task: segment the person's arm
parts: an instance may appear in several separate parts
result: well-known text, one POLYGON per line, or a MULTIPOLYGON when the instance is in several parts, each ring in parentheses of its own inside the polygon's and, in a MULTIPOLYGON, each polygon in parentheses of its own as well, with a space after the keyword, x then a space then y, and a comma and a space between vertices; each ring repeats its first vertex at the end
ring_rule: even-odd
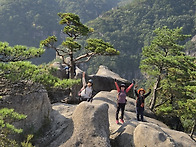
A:
POLYGON ((83 87, 87 86, 86 85, 85 74, 85 73, 84 71, 83 74, 82 79, 83 87))
POLYGON ((138 97, 139 95, 136 88, 137 88, 137 84, 134 88, 135 95, 138 97))
POLYGON ((132 88, 135 83, 135 81, 133 80, 131 85, 126 89, 126 93, 128 93, 131 88, 132 88))
POLYGON ((120 89, 116 81, 116 78, 115 81, 115 85, 118 92, 120 92, 120 89))
POLYGON ((132 88, 134 84, 133 83, 126 89, 126 93, 128 93, 131 88, 132 88))
POLYGON ((144 96, 145 98, 150 95, 151 91, 151 89, 149 89, 149 92, 145 95, 144 96))

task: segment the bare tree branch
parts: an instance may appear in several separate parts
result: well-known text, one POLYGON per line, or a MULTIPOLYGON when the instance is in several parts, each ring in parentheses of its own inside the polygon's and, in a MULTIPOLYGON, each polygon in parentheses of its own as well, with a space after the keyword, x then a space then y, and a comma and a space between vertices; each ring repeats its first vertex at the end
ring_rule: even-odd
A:
POLYGON ((85 60, 76 62, 76 64, 84 63, 89 61, 90 59, 96 55, 96 54, 93 55, 86 58, 88 59, 85 60))
POLYGON ((156 108, 164 104, 171 99, 167 99, 161 103, 156 105, 155 108, 156 108))
POLYGON ((91 53, 87 53, 76 58, 75 61, 75 62, 84 58, 91 57, 89 56, 93 56, 97 53, 92 52, 91 53))

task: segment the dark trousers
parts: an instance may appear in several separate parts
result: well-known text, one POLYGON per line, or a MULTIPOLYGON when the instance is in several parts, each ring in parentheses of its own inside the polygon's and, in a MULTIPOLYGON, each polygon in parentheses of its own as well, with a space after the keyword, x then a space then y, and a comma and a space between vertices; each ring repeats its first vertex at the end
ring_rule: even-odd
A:
POLYGON ((118 120, 118 116, 120 109, 121 111, 121 115, 120 119, 123 119, 124 115, 125 105, 125 103, 118 103, 117 106, 116 116, 116 120, 118 120))
POLYGON ((80 96, 79 100, 80 98, 80 101, 83 101, 92 102, 93 100, 92 96, 91 98, 85 98, 80 96))
POLYGON ((137 120, 139 121, 140 119, 139 120, 139 115, 141 115, 141 121, 144 121, 143 118, 144 107, 136 107, 137 120))

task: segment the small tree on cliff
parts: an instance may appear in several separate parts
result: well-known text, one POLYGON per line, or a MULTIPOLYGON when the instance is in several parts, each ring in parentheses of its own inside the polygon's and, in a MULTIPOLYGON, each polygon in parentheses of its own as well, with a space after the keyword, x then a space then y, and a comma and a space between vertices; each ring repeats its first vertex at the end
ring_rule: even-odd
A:
MULTIPOLYGON (((169 69, 173 69, 171 68, 177 69, 177 62, 183 58, 179 57, 184 57, 184 53, 182 51, 185 47, 179 44, 178 43, 188 37, 190 36, 181 34, 181 32, 182 28, 178 28, 173 30, 168 29, 167 27, 162 27, 164 28, 159 28, 154 31, 156 35, 153 40, 149 46, 145 46, 142 50, 142 58, 140 66, 141 70, 145 73, 152 77, 156 80, 154 84, 153 96, 151 101, 150 108, 152 110, 154 109, 158 95, 158 91, 161 90, 161 81, 162 81, 168 77, 169 73, 169 69)), ((170 99, 174 98, 173 97, 171 90, 170 93, 170 99)), ((172 83, 167 80, 163 81, 168 84, 172 83)))
MULTIPOLYGON (((34 57, 39 57, 44 52, 44 48, 37 48, 18 45, 14 46, 9 46, 9 43, 5 42, 0 42, 0 99, 6 95, 24 95, 30 92, 36 91, 40 85, 40 83, 44 85, 46 89, 50 89, 52 87, 58 87, 64 88, 72 85, 79 82, 75 80, 61 80, 51 75, 49 69, 44 66, 38 66, 34 65, 24 60, 30 59, 34 57)), ((22 131, 21 129, 17 129, 11 124, 17 120, 26 118, 26 115, 19 114, 12 109, 0 108, 0 146, 17 146, 17 142, 7 137, 13 133, 21 133, 22 131)), ((29 145, 28 139, 24 144, 29 145)))
POLYGON ((32 89, 37 90, 40 85, 40 84, 44 85, 46 89, 49 89, 53 87, 64 88, 71 86, 79 82, 80 81, 72 80, 61 80, 56 77, 52 76, 49 69, 47 66, 39 65, 40 66, 35 65, 30 62, 26 61, 25 60, 40 56, 44 52, 44 48, 38 48, 30 47, 19 45, 13 46, 13 47, 8 45, 10 44, 6 42, 0 42, 0 92, 0 96, 8 95, 13 94, 23 94, 26 92, 32 92, 32 89), (27 86, 25 91, 24 88, 25 86, 27 86), (36 83, 41 83, 39 84, 36 83))
POLYGON ((94 31, 93 30, 93 29, 86 26, 81 23, 80 20, 79 16, 71 13, 58 13, 58 15, 61 19, 59 23, 62 25, 65 25, 63 32, 63 33, 67 35, 67 37, 65 41, 63 41, 59 47, 56 47, 54 43, 57 42, 57 38, 54 36, 50 36, 45 40, 41 41, 41 45, 44 45, 45 47, 54 49, 56 51, 57 55, 61 57, 63 61, 63 63, 67 65, 71 70, 71 78, 74 78, 74 74, 75 66, 83 62, 87 62, 93 57, 97 55, 118 55, 119 53, 120 52, 115 49, 114 49, 112 45, 100 39, 89 39, 87 40, 87 44, 83 49, 85 49, 85 53, 81 55, 76 55, 77 52, 82 49, 82 47, 77 41, 82 38, 87 36, 94 31), (65 62, 66 57, 70 57, 70 63, 65 62))
POLYGON ((153 40, 149 46, 145 46, 142 51, 142 58, 140 67, 143 73, 147 74, 150 77, 155 80, 154 83, 154 87, 153 94, 150 105, 150 109, 153 110, 156 108, 156 113, 162 115, 160 116, 168 115, 172 116, 176 116, 180 118, 182 122, 187 122, 188 120, 192 122, 192 126, 186 124, 184 123, 184 127, 192 128, 193 133, 195 126, 195 109, 194 111, 195 106, 196 80, 196 58, 187 55, 182 51, 186 46, 180 45, 180 41, 182 41, 186 38, 190 36, 181 34, 182 28, 177 28, 172 30, 165 27, 162 28, 159 28, 155 30, 156 35, 153 40))
POLYGON ((24 115, 20 114, 16 112, 14 112, 14 109, 13 109, 4 108, 0 109, 0 131, 1 129, 0 134, 1 132, 0 139, 0 146, 4 147, 7 146, 17 146, 17 142, 15 140, 11 139, 10 139, 7 137, 11 134, 18 134, 22 132, 23 131, 22 129, 18 129, 14 127, 15 126, 11 124, 14 122, 16 122, 16 120, 26 119, 25 118, 27 117, 24 115))

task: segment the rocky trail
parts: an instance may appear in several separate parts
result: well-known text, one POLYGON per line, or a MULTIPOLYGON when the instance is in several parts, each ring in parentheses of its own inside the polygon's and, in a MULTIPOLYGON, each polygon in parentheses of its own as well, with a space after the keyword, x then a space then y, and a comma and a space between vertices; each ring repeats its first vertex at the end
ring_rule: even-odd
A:
POLYGON ((130 146, 143 147, 145 146, 150 147, 156 146, 163 147, 177 146, 184 147, 192 147, 196 146, 196 143, 185 133, 169 129, 165 124, 153 118, 153 114, 152 114, 146 110, 144 122, 138 121, 136 120, 135 107, 135 100, 129 97, 127 98, 128 100, 126 107, 125 114, 125 124, 116 124, 115 120, 116 104, 115 102, 117 94, 117 90, 113 90, 110 92, 102 91, 97 94, 94 98, 93 103, 83 102, 78 105, 72 105, 61 103, 53 104, 52 109, 52 122, 50 130, 46 132, 44 137, 39 139, 39 146, 58 147, 58 146, 63 147, 99 147, 132 147, 130 146))

